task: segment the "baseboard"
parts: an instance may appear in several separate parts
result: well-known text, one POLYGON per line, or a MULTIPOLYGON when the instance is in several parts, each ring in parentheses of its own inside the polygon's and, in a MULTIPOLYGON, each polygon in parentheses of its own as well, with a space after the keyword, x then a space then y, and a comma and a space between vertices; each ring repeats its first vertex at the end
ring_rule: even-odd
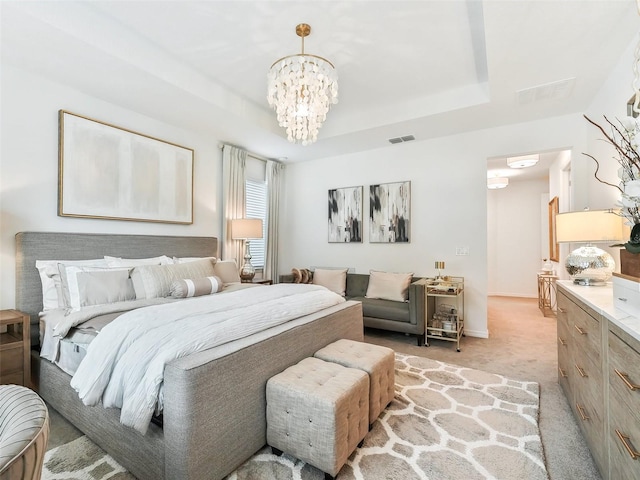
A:
POLYGON ((465 326, 464 333, 465 335, 470 337, 483 338, 489 338, 489 331, 487 330, 478 331, 474 330, 468 330, 465 326))
POLYGON ((528 298, 532 298, 536 299, 538 298, 537 294, 512 293, 497 293, 493 292, 495 293, 489 293, 488 295, 489 297, 494 296, 507 297, 528 298))

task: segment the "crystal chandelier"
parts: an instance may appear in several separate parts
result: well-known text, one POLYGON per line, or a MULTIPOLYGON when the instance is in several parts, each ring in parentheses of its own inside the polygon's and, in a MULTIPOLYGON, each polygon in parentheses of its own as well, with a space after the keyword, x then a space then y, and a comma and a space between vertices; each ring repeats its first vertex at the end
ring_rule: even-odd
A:
POLYGON ((288 56, 278 60, 272 65, 268 74, 268 103, 276 112, 279 125, 286 129, 288 140, 293 143, 310 144, 317 140, 318 131, 326 119, 326 115, 332 104, 338 103, 338 94, 337 73, 333 64, 324 58, 314 55, 304 53, 304 38, 310 34, 312 28, 307 24, 298 24, 296 28, 296 33, 302 40, 302 53, 288 56))

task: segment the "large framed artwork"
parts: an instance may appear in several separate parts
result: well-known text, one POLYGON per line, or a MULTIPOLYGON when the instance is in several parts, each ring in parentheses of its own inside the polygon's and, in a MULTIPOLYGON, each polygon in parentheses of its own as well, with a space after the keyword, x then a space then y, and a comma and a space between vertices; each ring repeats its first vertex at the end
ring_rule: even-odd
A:
POLYGON ((559 256, 559 245, 557 241, 556 230, 556 217, 559 212, 559 200, 556 195, 549 203, 549 257, 551 261, 558 262, 560 261, 559 256))
POLYGON ((370 185, 370 208, 369 239, 370 243, 408 243, 410 239, 410 181, 370 185))
POLYGON ((193 224, 193 174, 194 150, 65 111, 59 110, 59 175, 58 216, 186 224, 193 224))
POLYGON ((328 192, 328 242, 335 243, 362 242, 363 200, 363 186, 351 187, 331 189, 328 192))

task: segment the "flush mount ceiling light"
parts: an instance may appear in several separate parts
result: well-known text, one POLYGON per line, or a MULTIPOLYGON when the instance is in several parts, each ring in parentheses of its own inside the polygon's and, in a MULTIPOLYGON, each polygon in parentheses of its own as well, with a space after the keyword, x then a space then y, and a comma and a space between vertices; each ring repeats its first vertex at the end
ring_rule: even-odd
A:
POLYGON ((536 155, 530 155, 511 157, 507 158, 507 165, 511 168, 525 168, 533 166, 537 164, 539 160, 539 155, 535 154, 536 155))
POLYGON ((269 104, 276 112, 279 125, 286 129, 288 140, 293 143, 299 143, 307 145, 317 140, 318 131, 326 119, 326 115, 332 104, 338 103, 338 92, 337 73, 333 64, 324 58, 314 55, 304 53, 304 38, 310 34, 312 28, 307 24, 298 24, 296 28, 296 33, 302 40, 302 53, 284 57, 273 63, 268 74, 268 92, 267 99, 269 104))
POLYGON ((487 188, 490 189, 499 189, 507 187, 509 183, 509 179, 506 177, 493 177, 487 179, 487 188))

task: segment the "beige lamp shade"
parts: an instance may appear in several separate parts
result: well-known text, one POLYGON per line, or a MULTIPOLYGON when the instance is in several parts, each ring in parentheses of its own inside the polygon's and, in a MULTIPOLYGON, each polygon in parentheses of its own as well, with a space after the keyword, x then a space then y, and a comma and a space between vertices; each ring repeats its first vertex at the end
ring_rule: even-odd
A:
POLYGON ((257 239, 263 237, 263 224, 261 219, 245 218, 243 219, 233 219, 231 222, 231 231, 233 239, 257 239))
POLYGON ((592 211, 581 211, 556 214, 556 238, 559 243, 581 242, 590 243, 594 243, 620 241, 624 239, 623 228, 623 218, 610 210, 594 210, 592 211))

